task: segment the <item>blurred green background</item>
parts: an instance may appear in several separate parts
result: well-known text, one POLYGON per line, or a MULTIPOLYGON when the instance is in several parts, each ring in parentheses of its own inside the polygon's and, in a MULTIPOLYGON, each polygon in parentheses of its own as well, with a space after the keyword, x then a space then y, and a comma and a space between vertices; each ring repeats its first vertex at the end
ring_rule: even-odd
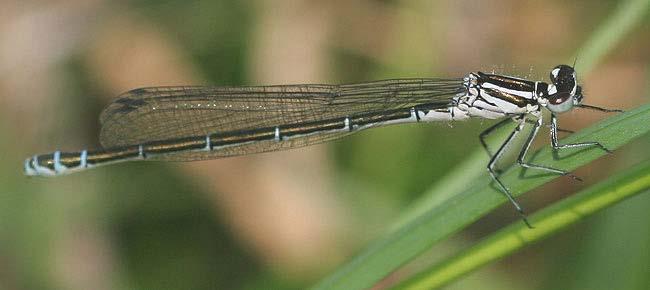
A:
MULTIPOLYGON (((493 121, 396 126, 362 132, 341 141, 283 152, 192 163, 126 163, 54 179, 23 177, 22 160, 31 154, 98 146, 99 111, 120 92, 140 86, 195 84, 228 85, 353 82, 383 78, 435 76, 461 76, 472 70, 494 71, 545 80, 551 67, 581 57, 575 52, 617 6, 617 1, 390 1, 386 0, 340 1, 214 1, 202 0, 130 1, 76 0, 62 1, 2 0, 0 11, 0 289, 300 289, 311 286, 380 235, 421 193, 479 147, 477 135, 493 121)), ((552 238, 480 270, 447 287, 453 289, 648 289, 650 282, 650 196, 644 194, 625 201, 552 238)), ((580 75, 588 104, 626 109, 647 103, 650 75, 650 21, 645 21, 587 75, 580 75)), ((563 177, 519 199, 530 212, 650 157, 650 137, 645 137, 575 172, 586 180, 582 184, 563 177)), ((468 245, 518 218, 509 204, 481 220, 416 262, 425 264, 468 245)), ((606 116, 596 112, 574 111, 561 116, 561 127, 578 130, 606 116)), ((537 145, 549 146, 545 130, 537 145)))

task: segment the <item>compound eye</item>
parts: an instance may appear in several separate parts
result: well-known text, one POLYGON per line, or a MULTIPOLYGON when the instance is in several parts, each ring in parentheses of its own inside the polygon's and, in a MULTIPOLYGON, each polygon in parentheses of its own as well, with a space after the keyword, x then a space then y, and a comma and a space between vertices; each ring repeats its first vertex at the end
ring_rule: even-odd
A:
POLYGON ((575 72, 575 71, 571 66, 565 65, 557 65, 550 73, 550 78, 552 81, 554 83, 563 79, 565 79, 568 77, 572 77, 572 76, 575 72))
POLYGON ((573 95, 568 92, 558 92, 548 98, 548 102, 547 107, 551 112, 558 113, 562 113, 571 110, 574 105, 573 99, 573 95))
POLYGON ((552 82, 556 87, 558 91, 563 92, 561 91, 574 92, 577 84, 575 70, 571 66, 565 65, 559 65, 552 70, 550 74, 550 78, 552 82))

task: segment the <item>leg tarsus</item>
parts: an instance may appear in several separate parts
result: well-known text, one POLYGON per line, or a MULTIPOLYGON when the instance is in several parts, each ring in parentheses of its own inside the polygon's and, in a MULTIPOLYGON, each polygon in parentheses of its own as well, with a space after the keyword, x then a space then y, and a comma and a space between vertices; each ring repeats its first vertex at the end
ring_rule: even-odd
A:
POLYGON ((580 177, 575 175, 570 172, 550 167, 543 166, 529 163, 526 163, 520 160, 518 160, 518 164, 523 167, 529 169, 533 169, 540 170, 564 176, 568 176, 577 181, 584 181, 580 177))
POLYGON ((525 212, 521 211, 519 211, 520 216, 522 220, 529 229, 533 229, 535 228, 529 221, 525 212))

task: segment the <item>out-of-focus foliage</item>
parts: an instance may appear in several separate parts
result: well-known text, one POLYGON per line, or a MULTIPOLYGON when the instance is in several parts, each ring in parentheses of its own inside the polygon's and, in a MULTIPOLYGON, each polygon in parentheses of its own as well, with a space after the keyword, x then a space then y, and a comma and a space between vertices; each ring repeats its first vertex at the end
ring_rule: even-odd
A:
MULTIPOLYGON (((22 160, 30 154, 98 146, 98 114, 106 103, 123 91, 140 86, 190 84, 235 85, 310 82, 347 82, 384 78, 423 76, 460 76, 472 70, 496 71, 546 80, 549 68, 574 57, 577 49, 618 5, 617 1, 350 1, 179 1, 40 1, 6 0, 0 4, 0 220, 0 289, 300 289, 313 285, 387 230, 397 217, 428 188, 478 148, 477 134, 492 123, 481 119, 463 123, 398 126, 364 132, 330 144, 284 152, 195 163, 126 163, 53 179, 23 177, 22 160)), ((646 221, 650 206, 645 196, 624 202, 569 231, 468 276, 448 287, 494 289, 594 288, 615 281, 629 289, 643 289, 647 256, 650 238, 639 221, 646 221)), ((647 19, 587 75, 580 75, 588 104, 631 109, 648 101, 649 25, 647 19)), ((576 171, 586 182, 560 179, 520 198, 530 212, 649 157, 648 137, 623 147, 615 153, 576 171)), ((394 278, 451 254, 517 218, 510 207, 504 207, 438 246, 394 278)), ((580 111, 561 116, 561 126, 577 131, 604 117, 597 113, 580 111)), ((541 137, 537 146, 548 145, 541 137)))

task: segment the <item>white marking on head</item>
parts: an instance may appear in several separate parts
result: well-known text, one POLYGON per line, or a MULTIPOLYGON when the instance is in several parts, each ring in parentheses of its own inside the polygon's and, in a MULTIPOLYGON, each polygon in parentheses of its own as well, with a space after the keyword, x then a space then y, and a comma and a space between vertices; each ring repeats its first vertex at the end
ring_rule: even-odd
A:
POLYGON ((280 139, 280 129, 279 127, 275 127, 275 132, 274 137, 275 141, 280 141, 281 137, 280 139))
POLYGON ((557 78, 560 71, 560 69, 558 68, 553 69, 551 72, 551 76, 552 74, 553 78, 557 78))

